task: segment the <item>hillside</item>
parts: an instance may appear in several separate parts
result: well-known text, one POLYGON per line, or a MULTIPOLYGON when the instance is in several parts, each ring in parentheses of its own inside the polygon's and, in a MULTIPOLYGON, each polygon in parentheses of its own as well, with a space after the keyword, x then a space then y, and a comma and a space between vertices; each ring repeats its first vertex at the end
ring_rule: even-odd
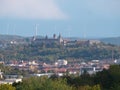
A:
POLYGON ((6 41, 13 40, 24 39, 24 37, 15 35, 0 35, 0 40, 5 40, 6 41))
MULTIPOLYGON (((26 37, 15 35, 0 35, 0 41, 5 41, 18 40, 22 40, 31 39, 33 37, 26 37)), ((43 36, 37 36, 37 38, 43 38, 43 36)))
POLYGON ((109 38, 103 38, 99 40, 103 42, 106 43, 117 45, 120 45, 120 37, 113 37, 109 38))
MULTIPOLYGON (((0 41, 4 42, 8 42, 13 40, 20 41, 26 41, 27 39, 27 41, 31 39, 33 37, 25 37, 14 35, 0 35, 0 41)), ((99 38, 94 38, 94 40, 99 40, 105 43, 109 44, 120 45, 120 37, 111 37, 109 38, 103 38, 97 39, 99 38)), ((74 40, 85 40, 85 39, 77 37, 65 37, 65 39, 74 40)), ((39 38, 45 38, 42 36, 36 36, 39 38)), ((87 38, 86 40, 93 40, 91 38, 87 38)))

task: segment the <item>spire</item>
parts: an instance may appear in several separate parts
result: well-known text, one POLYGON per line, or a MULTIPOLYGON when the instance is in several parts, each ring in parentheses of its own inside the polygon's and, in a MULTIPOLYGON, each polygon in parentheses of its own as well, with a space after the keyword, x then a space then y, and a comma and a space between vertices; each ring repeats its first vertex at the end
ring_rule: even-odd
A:
POLYGON ((53 34, 53 39, 56 39, 56 34, 53 34))
POLYGON ((61 35, 60 32, 58 37, 60 40, 61 36, 61 35))
POLYGON ((48 36, 46 35, 45 39, 48 39, 48 36))
POLYGON ((60 33, 59 34, 58 39, 60 44, 61 42, 62 44, 63 40, 60 33))

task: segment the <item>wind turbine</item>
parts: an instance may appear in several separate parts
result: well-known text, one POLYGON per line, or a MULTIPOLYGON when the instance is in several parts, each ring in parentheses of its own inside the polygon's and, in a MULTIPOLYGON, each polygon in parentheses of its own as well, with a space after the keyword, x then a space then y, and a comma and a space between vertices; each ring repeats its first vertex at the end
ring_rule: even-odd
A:
POLYGON ((16 28, 14 23, 13 28, 13 35, 15 35, 15 28, 16 28))
POLYGON ((6 33, 8 36, 9 27, 10 29, 10 24, 7 24, 7 29, 6 33))
POLYGON ((35 30, 34 41, 37 37, 38 33, 38 25, 40 24, 35 24, 35 30))

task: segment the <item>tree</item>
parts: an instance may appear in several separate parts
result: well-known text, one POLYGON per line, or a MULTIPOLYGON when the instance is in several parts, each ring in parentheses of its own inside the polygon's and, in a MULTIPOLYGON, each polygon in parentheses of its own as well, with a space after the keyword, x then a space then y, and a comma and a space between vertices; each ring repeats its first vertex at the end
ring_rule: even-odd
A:
POLYGON ((108 70, 104 70, 100 72, 99 72, 95 75, 94 80, 95 84, 100 84, 103 88, 107 89, 111 88, 109 87, 113 85, 112 84, 113 79, 111 75, 108 70))
POLYGON ((0 90, 16 90, 15 87, 11 86, 13 85, 5 84, 0 84, 0 90))
POLYGON ((108 70, 104 70, 100 72, 97 73, 94 78, 94 82, 97 84, 100 84, 103 89, 114 90, 120 90, 120 65, 111 65, 109 69, 108 70))
POLYGON ((81 86, 76 90, 101 90, 100 85, 96 85, 92 86, 87 85, 85 86, 81 86))
POLYGON ((26 79, 24 79, 22 83, 14 84, 14 85, 16 88, 16 90, 72 90, 72 87, 68 85, 67 84, 65 79, 53 79, 55 80, 45 77, 46 76, 42 77, 33 77, 26 79))

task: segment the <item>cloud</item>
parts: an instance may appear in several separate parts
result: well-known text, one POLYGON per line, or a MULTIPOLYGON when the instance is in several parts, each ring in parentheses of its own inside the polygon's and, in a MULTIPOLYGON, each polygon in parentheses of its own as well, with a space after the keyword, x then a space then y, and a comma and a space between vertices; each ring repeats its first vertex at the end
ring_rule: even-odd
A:
POLYGON ((63 19, 67 18, 67 14, 66 16, 60 9, 55 2, 55 0, 0 0, 0 16, 4 17, 15 18, 21 18, 36 19, 63 19))

